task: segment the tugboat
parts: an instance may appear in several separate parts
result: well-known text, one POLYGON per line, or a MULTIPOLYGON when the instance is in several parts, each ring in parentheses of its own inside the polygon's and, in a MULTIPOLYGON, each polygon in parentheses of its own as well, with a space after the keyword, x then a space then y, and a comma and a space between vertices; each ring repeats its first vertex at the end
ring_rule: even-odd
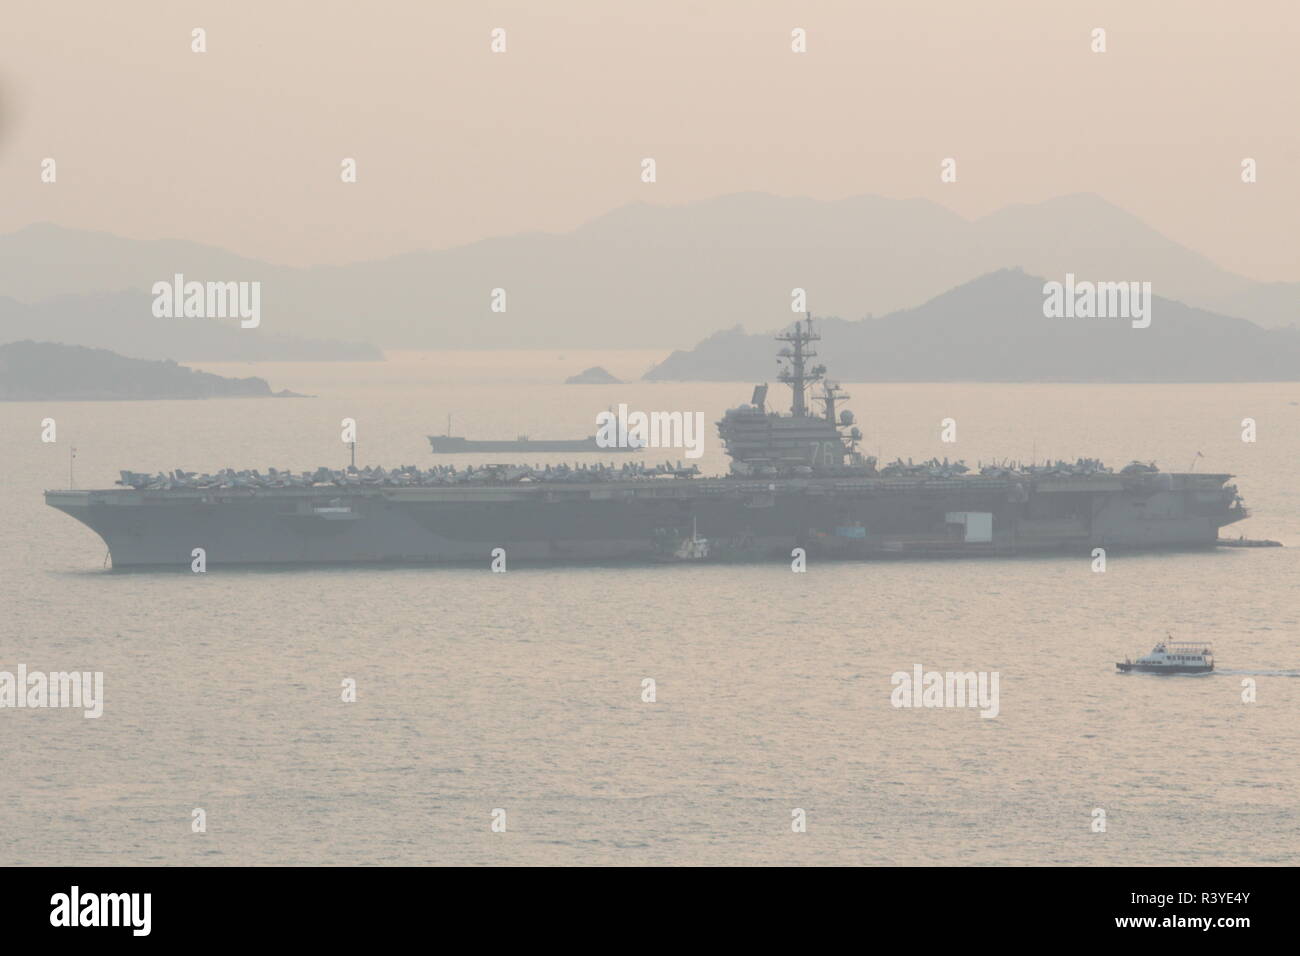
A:
POLYGON ((1168 674, 1204 674, 1214 670, 1213 646, 1204 642, 1177 642, 1169 640, 1158 643, 1149 654, 1134 661, 1117 662, 1116 666, 1120 672, 1130 672, 1168 674))

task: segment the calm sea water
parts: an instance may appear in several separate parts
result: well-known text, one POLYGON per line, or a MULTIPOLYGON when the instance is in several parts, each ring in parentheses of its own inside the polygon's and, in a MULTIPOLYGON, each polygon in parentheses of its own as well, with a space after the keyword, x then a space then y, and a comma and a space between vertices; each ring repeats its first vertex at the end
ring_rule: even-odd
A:
MULTIPOLYGON (((653 353, 398 354, 385 364, 204 366, 224 374, 260 374, 313 400, 0 404, 3 433, 0 669, 104 671, 104 717, 63 710, 0 710, 0 864, 728 864, 1294 864, 1300 851, 1300 497, 1300 389, 1298 385, 850 385, 868 453, 894 456, 1151 459, 1170 469, 1233 472, 1255 516, 1228 532, 1279 539, 1296 548, 1113 558, 1102 575, 1086 559, 816 564, 800 575, 781 565, 511 570, 363 569, 116 574, 103 571, 104 545, 86 528, 42 504, 41 490, 67 486, 72 445, 77 487, 110 487, 118 471, 345 465, 340 419, 358 420, 360 463, 431 463, 424 435, 446 429, 476 437, 589 435, 597 412, 620 401, 644 410, 704 410, 708 423, 749 396, 747 384, 564 386, 555 383, 591 363, 634 378, 660 356, 653 353), (989 720, 968 709, 894 709, 890 674, 915 666, 1000 673, 1000 716, 989 720), (1146 651, 1165 633, 1215 641, 1219 670, 1208 678, 1119 676, 1112 661, 1146 651), (957 419, 957 445, 939 442, 940 420, 957 419), (57 419, 58 443, 39 442, 42 418, 57 419), (1257 419, 1258 442, 1240 441, 1242 418, 1257 419), (206 810, 207 833, 191 833, 192 809, 206 810), (807 833, 791 832, 793 809, 807 811, 807 833), (356 679, 357 702, 340 701, 343 679, 356 679), (506 833, 490 832, 495 808, 506 810, 506 833), (1242 703, 1242 680, 1256 681, 1257 702, 1242 703), (1092 833, 1093 809, 1106 810, 1106 833, 1092 833), (656 681, 657 701, 641 701, 645 677, 656 681)), ((711 424, 704 471, 723 468, 711 424)))

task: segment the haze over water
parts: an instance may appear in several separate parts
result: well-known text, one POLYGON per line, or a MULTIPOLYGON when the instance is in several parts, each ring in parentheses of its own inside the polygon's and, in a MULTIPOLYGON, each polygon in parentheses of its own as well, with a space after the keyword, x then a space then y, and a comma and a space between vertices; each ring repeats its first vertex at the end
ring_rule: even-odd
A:
MULTIPOLYGON (((632 409, 706 412, 704 473, 726 469, 711 422, 750 397, 749 384, 555 385, 592 363, 634 379, 661 353, 562 353, 399 353, 381 364, 199 366, 223 374, 256 374, 317 399, 0 404, 8 461, 0 481, 5 596, 0 669, 104 671, 104 716, 89 720, 72 710, 0 710, 0 864, 745 863, 974 864, 1295 864, 1298 852, 1300 585, 1300 385, 846 385, 869 455, 967 460, 1099 457, 1116 469, 1137 458, 1197 472, 1232 472, 1254 517, 1223 532, 1279 539, 1293 548, 1110 557, 1105 574, 1092 573, 1090 557, 824 563, 794 575, 787 564, 539 568, 483 569, 355 568, 114 574, 103 570, 104 545, 90 530, 42 504, 42 489, 66 487, 72 445, 77 487, 111 487, 118 470, 342 467, 341 418, 357 419, 359 465, 467 463, 473 459, 430 455, 424 435, 446 430, 473 438, 576 437, 594 432, 596 412, 625 401, 632 409), (892 708, 891 673, 926 669, 1000 672, 1000 711, 892 708), (1165 634, 1215 643, 1218 671, 1190 679, 1116 674, 1113 661, 1145 652, 1165 634), (57 419, 58 443, 38 441, 43 417, 57 419), (957 444, 939 441, 941 419, 957 419, 957 444), (1258 442, 1240 441, 1242 418, 1257 419, 1258 442), (194 807, 207 811, 207 834, 189 832, 194 807), (807 833, 791 833, 791 809, 807 810, 807 833), (507 810, 507 833, 490 832, 493 808, 507 810), (1257 703, 1241 702, 1242 678, 1257 680, 1257 703), (357 680, 357 702, 340 702, 342 679, 357 680), (1091 833, 1093 809, 1106 809, 1107 833, 1091 833), (644 677, 657 681, 657 702, 641 702, 644 677)), ((786 405, 788 390, 773 382, 771 404, 786 405)), ((648 461, 685 458, 652 449, 648 461)))

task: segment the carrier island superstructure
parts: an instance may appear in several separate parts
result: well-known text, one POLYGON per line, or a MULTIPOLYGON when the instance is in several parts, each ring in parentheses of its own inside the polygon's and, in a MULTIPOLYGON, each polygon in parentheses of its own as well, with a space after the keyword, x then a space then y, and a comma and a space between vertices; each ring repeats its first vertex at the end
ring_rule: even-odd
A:
POLYGON ((115 569, 190 566, 195 549, 203 549, 207 566, 394 562, 487 564, 499 547, 511 562, 611 562, 707 556, 711 560, 789 559, 794 548, 803 548, 808 557, 847 558, 1088 553, 1093 548, 1144 550, 1212 547, 1221 528, 1248 515, 1228 474, 1166 473, 1137 462, 1114 472, 1092 459, 1037 465, 992 464, 975 471, 958 462, 894 463, 884 466, 857 451, 861 435, 851 413, 838 407, 847 397, 815 361, 818 337, 809 318, 780 335, 781 381, 792 389, 789 413, 769 409, 766 385, 756 386, 751 402, 726 411, 716 427, 732 463, 727 476, 699 477, 695 470, 628 462, 620 466, 514 466, 366 468, 304 472, 224 470, 211 475, 123 473, 116 489, 46 491, 46 503, 85 523, 105 540, 115 569), (691 539, 708 545, 682 548, 691 539))

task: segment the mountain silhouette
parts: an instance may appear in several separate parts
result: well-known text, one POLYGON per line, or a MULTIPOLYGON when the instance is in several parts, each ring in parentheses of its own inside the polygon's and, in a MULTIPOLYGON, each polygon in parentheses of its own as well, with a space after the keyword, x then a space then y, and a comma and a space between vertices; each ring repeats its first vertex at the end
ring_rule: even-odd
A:
POLYGON ((739 324, 751 332, 772 327, 789 315, 792 289, 802 288, 813 312, 856 318, 907 309, 982 275, 1009 267, 1060 280, 1068 272, 1095 281, 1150 281, 1156 296, 1270 327, 1290 325, 1300 317, 1300 283, 1261 283, 1228 272, 1095 195, 1079 194, 1006 208, 970 221, 932 202, 861 196, 831 201, 742 193, 679 205, 635 204, 616 209, 564 235, 530 233, 339 266, 295 268, 264 263, 200 244, 170 240, 143 241, 40 224, 0 237, 0 294, 29 303, 59 295, 145 290, 178 272, 197 281, 262 281, 263 330, 268 334, 367 342, 398 348, 686 347, 710 331, 739 324), (495 289, 505 291, 505 311, 492 311, 495 289))
MULTIPOLYGON (((933 381, 1209 382, 1300 380, 1300 330, 1262 328, 1245 320, 1223 316, 1158 297, 1151 304, 1151 326, 1137 329, 1125 318, 1045 318, 1043 278, 1012 269, 993 272, 944 293, 915 308, 872 319, 849 321, 832 317, 816 323, 823 338, 817 349, 833 380, 872 382, 933 381)), ((707 338, 690 351, 677 351, 644 375, 647 380, 765 381, 773 378, 775 346, 772 331, 755 335, 736 326, 707 338)))

